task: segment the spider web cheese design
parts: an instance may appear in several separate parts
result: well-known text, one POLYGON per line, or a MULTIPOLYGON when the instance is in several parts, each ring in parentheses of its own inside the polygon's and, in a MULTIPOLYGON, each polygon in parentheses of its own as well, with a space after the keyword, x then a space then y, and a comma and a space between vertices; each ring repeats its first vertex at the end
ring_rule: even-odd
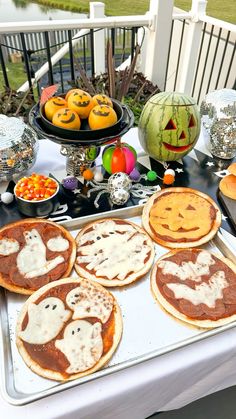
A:
POLYGON ((143 230, 133 224, 126 222, 114 220, 104 220, 93 224, 84 229, 83 233, 78 236, 77 240, 77 252, 76 267, 82 267, 83 273, 79 270, 78 272, 82 275, 87 274, 92 274, 94 279, 100 280, 99 278, 110 281, 111 284, 113 280, 122 283, 126 283, 131 274, 134 277, 140 277, 139 273, 146 269, 146 266, 150 267, 148 262, 152 262, 153 246, 150 239, 143 230))
POLYGON ((166 255, 156 262, 151 277, 151 287, 155 296, 162 306, 170 313, 184 321, 204 327, 211 327, 216 326, 230 322, 236 318, 236 268, 232 263, 226 259, 222 260, 215 255, 200 249, 186 249, 184 250, 174 250, 166 255))
POLYGON ((118 306, 113 296, 99 284, 80 278, 76 279, 66 278, 44 286, 34 293, 26 302, 20 314, 17 325, 17 346, 21 355, 28 366, 38 374, 48 378, 62 380, 74 379, 97 370, 109 360, 116 348, 121 337, 122 327, 121 314, 118 306))

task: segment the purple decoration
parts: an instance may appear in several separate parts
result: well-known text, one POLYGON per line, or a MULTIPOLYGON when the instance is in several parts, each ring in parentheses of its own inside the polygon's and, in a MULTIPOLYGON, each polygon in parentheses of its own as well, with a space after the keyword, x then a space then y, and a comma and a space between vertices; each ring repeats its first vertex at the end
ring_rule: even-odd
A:
POLYGON ((64 187, 65 188, 69 190, 73 190, 78 188, 78 179, 76 177, 70 176, 68 176, 62 180, 62 184, 64 187))
POLYGON ((139 180, 141 175, 140 174, 139 172, 135 167, 130 173, 129 175, 130 179, 134 181, 138 181, 139 180))

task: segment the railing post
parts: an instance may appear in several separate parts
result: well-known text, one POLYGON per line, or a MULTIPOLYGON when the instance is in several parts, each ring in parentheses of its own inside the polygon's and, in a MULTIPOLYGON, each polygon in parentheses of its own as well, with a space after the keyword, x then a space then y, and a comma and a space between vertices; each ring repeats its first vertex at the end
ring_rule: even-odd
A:
MULTIPOLYGON (((94 34, 94 63, 95 75, 98 75, 105 72, 105 30, 96 31, 95 29, 94 34)), ((100 2, 90 2, 90 18, 104 18, 105 16, 105 7, 104 3, 100 2)))
POLYGON ((172 22, 173 6, 174 0, 150 0, 150 5, 149 10, 150 18, 152 18, 153 24, 149 29, 147 43, 146 59, 145 72, 145 76, 162 90, 164 89, 165 83, 166 72, 168 61, 168 55, 172 22))
POLYGON ((186 94, 191 94, 198 56, 198 52, 201 40, 203 22, 200 19, 201 16, 206 14, 206 10, 207 0, 192 0, 192 5, 190 13, 191 13, 192 17, 189 23, 188 32, 182 63, 181 73, 178 87, 178 91, 183 92, 186 94))

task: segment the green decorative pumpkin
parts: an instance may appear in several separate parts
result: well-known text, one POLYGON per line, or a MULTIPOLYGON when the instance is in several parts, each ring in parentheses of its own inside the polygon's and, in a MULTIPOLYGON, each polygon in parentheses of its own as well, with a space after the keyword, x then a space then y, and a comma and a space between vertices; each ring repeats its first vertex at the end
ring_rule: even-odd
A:
POLYGON ((194 99, 184 94, 175 92, 162 92, 151 97, 144 107, 140 117, 138 129, 139 139, 141 145, 148 155, 157 160, 167 161, 171 161, 180 159, 188 153, 189 153, 196 143, 200 133, 200 116, 197 105, 194 99))

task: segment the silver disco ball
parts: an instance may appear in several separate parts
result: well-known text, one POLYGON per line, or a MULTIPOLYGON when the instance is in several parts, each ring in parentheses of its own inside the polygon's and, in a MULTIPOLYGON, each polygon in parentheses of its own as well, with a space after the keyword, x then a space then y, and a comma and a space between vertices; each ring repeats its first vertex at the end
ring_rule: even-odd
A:
POLYGON ((18 175, 26 171, 32 167, 36 159, 38 148, 38 142, 36 133, 26 124, 21 119, 14 117, 7 117, 6 115, 0 114, 0 181, 9 180, 13 179, 15 175, 18 175))
POLYGON ((200 111, 203 125, 208 134, 208 148, 214 156, 225 159, 231 159, 236 156, 236 91, 231 89, 221 89, 208 93, 201 104, 200 111))

